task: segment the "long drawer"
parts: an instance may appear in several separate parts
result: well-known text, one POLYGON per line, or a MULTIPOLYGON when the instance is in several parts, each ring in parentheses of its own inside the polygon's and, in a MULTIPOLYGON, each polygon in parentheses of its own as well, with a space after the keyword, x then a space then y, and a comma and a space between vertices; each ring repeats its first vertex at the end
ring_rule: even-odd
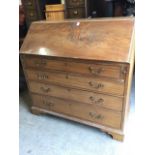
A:
POLYGON ((78 103, 69 101, 67 101, 60 99, 47 96, 43 96, 32 94, 33 103, 33 107, 34 106, 45 109, 47 110, 65 114, 71 116, 79 118, 93 122, 95 122, 102 125, 106 125, 115 128, 120 128, 121 124, 121 114, 120 112, 116 112, 102 108, 99 108, 93 105, 89 106, 85 104, 78 103))
POLYGON ((123 98, 106 95, 96 93, 92 92, 85 91, 71 88, 64 87, 53 85, 45 84, 32 81, 29 81, 29 83, 30 91, 36 93, 44 95, 48 95, 50 96, 57 97, 61 98, 85 103, 107 108, 119 111, 122 111, 123 98))
POLYGON ((24 65, 26 68, 31 67, 40 69, 44 69, 60 71, 75 73, 88 75, 90 76, 94 76, 108 77, 116 79, 124 79, 125 76, 122 75, 121 66, 115 65, 113 64, 111 65, 103 63, 98 64, 90 63, 84 63, 81 61, 77 62, 69 60, 60 60, 48 59, 44 57, 45 58, 35 57, 29 57, 25 56, 23 60, 24 64, 24 65))
POLYGON ((85 18, 85 8, 83 7, 79 7, 77 8, 67 8, 67 17, 70 18, 85 18))
POLYGON ((34 9, 35 11, 35 4, 34 0, 23 0, 23 4, 26 9, 34 9))
POLYGON ((91 91, 91 90, 96 91, 102 93, 106 93, 118 95, 123 96, 124 90, 124 82, 118 82, 114 81, 106 80, 102 78, 96 78, 80 76, 73 75, 69 73, 65 73, 57 72, 58 73, 52 72, 46 72, 34 70, 26 70, 27 75, 29 80, 38 80, 42 82, 50 82, 63 85, 70 87, 73 87, 87 89, 91 91))

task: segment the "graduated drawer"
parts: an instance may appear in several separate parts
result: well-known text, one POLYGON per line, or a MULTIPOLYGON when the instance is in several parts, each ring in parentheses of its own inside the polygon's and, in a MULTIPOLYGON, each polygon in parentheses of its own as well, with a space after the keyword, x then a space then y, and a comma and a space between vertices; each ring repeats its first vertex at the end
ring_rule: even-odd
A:
POLYGON ((24 57, 24 59, 22 59, 24 63, 25 67, 32 67, 40 69, 44 69, 60 71, 64 71, 69 72, 94 76, 108 77, 118 79, 124 79, 124 76, 122 76, 121 66, 119 66, 115 64, 111 64, 111 65, 103 63, 97 64, 93 64, 93 62, 89 63, 90 62, 85 63, 82 61, 74 62, 76 61, 66 60, 57 60, 44 58, 36 57, 24 57))
POLYGON ((35 10, 33 9, 29 9, 27 12, 27 16, 26 14, 27 18, 27 19, 32 20, 37 20, 38 18, 35 10))
POLYGON ((47 84, 40 83, 32 81, 29 81, 29 83, 30 91, 36 93, 40 94, 45 95, 56 97, 57 97, 74 101, 81 102, 88 104, 94 105, 96 106, 103 107, 119 111, 122 111, 123 102, 123 98, 112 96, 100 94, 92 92, 81 90, 70 88, 59 86, 47 84))
POLYGON ((106 125, 115 128, 120 128, 121 124, 121 114, 120 112, 116 112, 102 108, 99 108, 95 106, 78 103, 72 101, 68 101, 60 99, 47 96, 43 96, 32 94, 33 104, 34 106, 45 109, 47 110, 65 114, 70 116, 75 117, 89 121, 97 123, 102 125, 106 125))
POLYGON ((23 3, 24 7, 28 9, 35 9, 35 4, 34 0, 24 0, 23 3))
POLYGON ((84 89, 92 91, 96 91, 101 93, 105 93, 118 95, 123 96, 124 88, 124 82, 108 80, 102 79, 104 78, 99 78, 82 76, 74 75, 69 73, 57 72, 46 72, 34 70, 27 69, 26 71, 28 79, 33 80, 38 80, 42 82, 51 82, 57 84, 63 85, 69 87, 81 88, 84 89))
POLYGON ((83 7, 80 7, 76 8, 67 8, 67 17, 70 18, 84 18, 85 16, 85 8, 83 7))

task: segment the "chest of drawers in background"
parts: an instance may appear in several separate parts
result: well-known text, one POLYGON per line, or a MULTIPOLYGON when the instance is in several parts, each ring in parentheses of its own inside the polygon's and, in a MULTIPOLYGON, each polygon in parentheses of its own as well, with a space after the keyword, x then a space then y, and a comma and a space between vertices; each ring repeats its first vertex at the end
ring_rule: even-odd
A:
POLYGON ((67 0, 65 1, 66 5, 67 18, 85 18, 87 15, 86 16, 87 12, 87 3, 86 5, 87 1, 85 0, 67 0))
POLYGON ((77 21, 51 22, 36 22, 32 24, 20 52, 23 66, 33 103, 31 108, 33 113, 37 114, 42 113, 47 113, 62 117, 89 125, 96 127, 112 135, 116 140, 123 140, 125 120, 129 107, 129 99, 134 59, 134 35, 133 31, 134 19, 130 18, 113 19, 78 21, 78 26, 73 29, 77 21))
POLYGON ((37 0, 20 0, 22 1, 22 5, 23 5, 26 17, 26 21, 28 28, 32 22, 40 20, 42 20, 46 17, 44 17, 43 5, 42 3, 44 2, 37 0))

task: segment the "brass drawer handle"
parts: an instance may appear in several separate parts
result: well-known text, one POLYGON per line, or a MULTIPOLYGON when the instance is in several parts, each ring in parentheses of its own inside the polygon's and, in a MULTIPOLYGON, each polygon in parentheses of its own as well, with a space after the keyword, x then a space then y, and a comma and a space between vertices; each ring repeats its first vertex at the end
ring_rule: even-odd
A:
POLYGON ((43 100, 43 104, 46 106, 50 107, 51 105, 53 108, 54 105, 55 104, 48 101, 43 100))
POLYGON ((72 2, 77 2, 77 0, 72 0, 72 2))
POLYGON ((98 114, 100 115, 98 115, 94 118, 99 119, 103 119, 104 117, 105 116, 98 114))
POLYGON ((46 92, 44 93, 48 93, 50 90, 50 88, 48 88, 40 87, 41 91, 46 92))
POLYGON ((89 112, 89 115, 92 117, 96 116, 95 115, 95 113, 91 112, 89 112))
POLYGON ((67 88, 65 89, 69 92, 71 92, 71 88, 67 88))
POLYGON ((101 98, 99 99, 94 103, 99 104, 104 103, 104 99, 101 98))
POLYGON ((40 80, 43 80, 48 79, 48 75, 44 74, 37 74, 37 78, 40 80))
POLYGON ((45 60, 39 60, 41 61, 36 61, 34 62, 36 66, 43 66, 47 65, 47 64, 45 60))
POLYGON ((73 13, 74 15, 78 15, 78 11, 76 9, 73 13))
POLYGON ((32 6, 32 2, 28 1, 30 2, 27 2, 27 4, 28 6, 32 6))
POLYGON ((92 101, 94 101, 96 99, 92 96, 91 95, 89 99, 92 101))
POLYGON ((104 119, 104 116, 100 114, 97 114, 93 112, 89 112, 89 116, 94 119, 104 119))
POLYGON ((89 84, 90 86, 97 89, 105 87, 104 86, 104 84, 93 82, 90 81, 89 84))
POLYGON ((103 68, 98 68, 90 67, 88 68, 90 72, 91 73, 97 75, 104 71, 103 68))
POLYGON ((34 13, 30 13, 29 16, 32 17, 34 16, 34 13))
POLYGON ((89 99, 95 104, 100 104, 104 103, 104 99, 101 98, 97 100, 94 99, 96 98, 92 96, 91 95, 89 99))

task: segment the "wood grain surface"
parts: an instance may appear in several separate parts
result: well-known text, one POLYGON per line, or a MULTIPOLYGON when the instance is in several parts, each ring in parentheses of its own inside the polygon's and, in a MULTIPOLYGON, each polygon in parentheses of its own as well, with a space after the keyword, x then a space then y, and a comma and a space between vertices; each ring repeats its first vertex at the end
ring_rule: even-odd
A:
POLYGON ((33 94, 32 96, 33 100, 33 105, 37 107, 52 111, 53 111, 75 117, 100 124, 106 125, 115 128, 120 129, 121 119, 121 113, 119 112, 113 112, 113 111, 102 108, 102 109, 93 105, 90 105, 92 106, 86 104, 78 103, 71 101, 65 101, 61 99, 50 97, 38 95, 33 94))
POLYGON ((131 41, 131 37, 133 32, 134 19, 127 17, 125 19, 119 18, 114 19, 112 18, 108 20, 101 19, 97 20, 78 20, 62 22, 35 22, 32 24, 26 37, 23 45, 20 51, 21 53, 39 55, 58 57, 63 57, 85 59, 110 61, 121 62, 129 62, 129 58, 130 54, 129 50, 131 41))
POLYGON ((108 133, 115 139, 122 141, 124 138, 125 128, 125 122, 127 117, 129 106, 129 101, 133 70, 134 62, 134 18, 124 17, 126 18, 115 18, 75 20, 53 21, 46 21, 35 22, 32 24, 20 51, 21 59, 28 86, 33 102, 32 108, 32 113, 36 114, 45 113, 52 114, 99 128, 108 133))

